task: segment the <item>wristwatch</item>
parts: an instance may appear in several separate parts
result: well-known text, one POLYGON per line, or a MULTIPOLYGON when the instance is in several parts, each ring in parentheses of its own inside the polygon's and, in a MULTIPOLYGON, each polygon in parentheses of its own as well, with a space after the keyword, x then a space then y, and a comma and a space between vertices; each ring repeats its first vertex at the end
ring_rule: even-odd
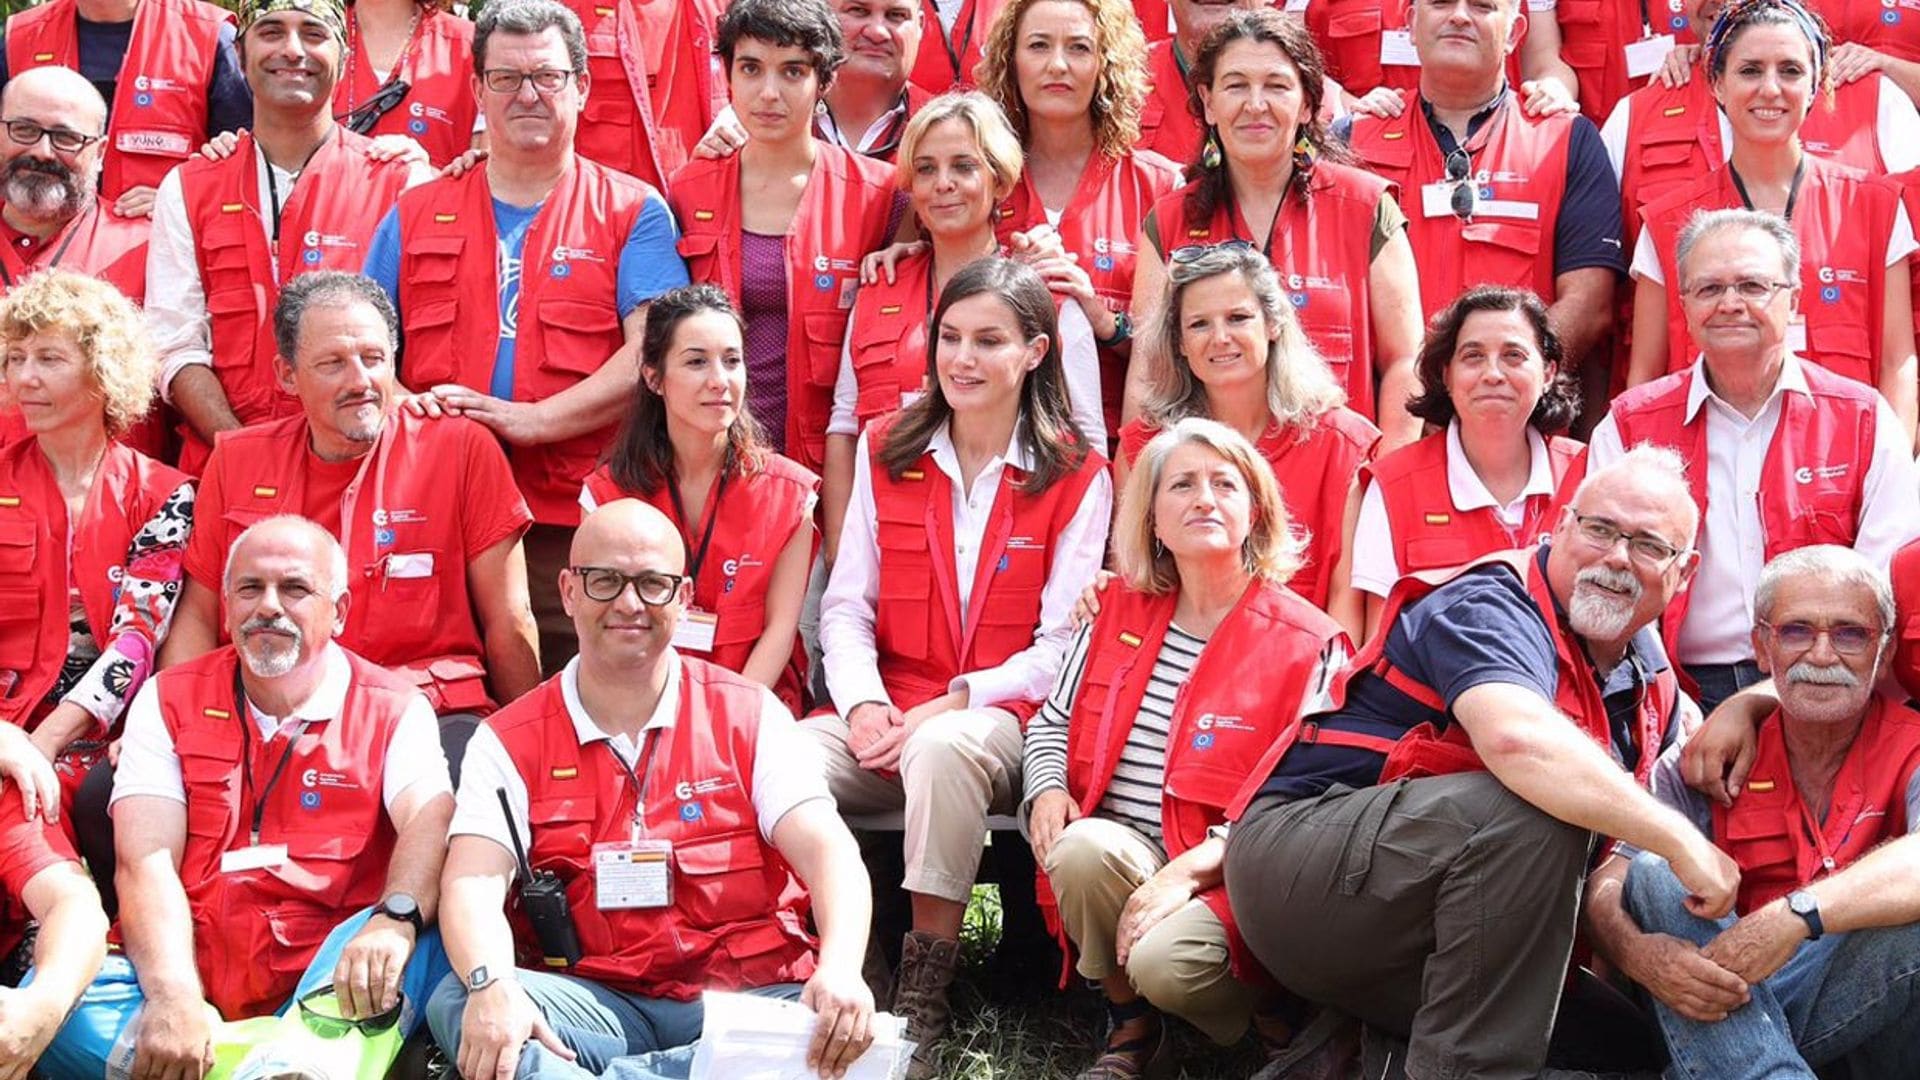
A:
POLYGON ((1113 333, 1110 337, 1096 341, 1097 346, 1105 348, 1113 348, 1129 340, 1132 336, 1132 325, 1129 313, 1125 311, 1115 313, 1115 321, 1113 333))
POLYGON ((499 981, 500 977, 492 973, 487 965, 482 964, 477 966, 470 971, 466 978, 467 989, 469 994, 476 993, 499 981))
POLYGON ((376 909, 376 913, 397 921, 410 923, 418 934, 425 931, 425 925, 416 901, 410 894, 397 892, 387 896, 376 909))
POLYGON ((1786 900, 1789 910, 1805 922, 1809 930, 1809 942, 1818 940, 1824 935, 1824 928, 1817 901, 1811 892, 1801 888, 1788 894, 1786 900))

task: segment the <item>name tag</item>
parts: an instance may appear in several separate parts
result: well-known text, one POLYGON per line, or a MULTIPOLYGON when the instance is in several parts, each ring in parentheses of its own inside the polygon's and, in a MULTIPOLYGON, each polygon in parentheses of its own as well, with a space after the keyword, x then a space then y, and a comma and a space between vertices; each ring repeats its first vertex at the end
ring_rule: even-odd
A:
POLYGON ((158 131, 121 131, 116 135, 115 148, 123 152, 185 156, 191 153, 193 149, 191 142, 185 135, 176 132, 158 131))
POLYGON ((1441 181, 1423 185, 1421 189, 1422 209, 1423 216, 1429 218, 1442 218, 1455 216, 1453 211, 1452 200, 1456 182, 1441 181))
POLYGON ((596 907, 602 911, 667 907, 672 902, 671 841, 643 839, 628 843, 602 843, 592 846, 596 907))
POLYGON ((682 615, 673 635, 672 644, 676 649, 701 653, 710 653, 714 646, 717 627, 717 615, 690 606, 682 615))
POLYGON ((220 869, 222 873, 234 873, 260 869, 278 868, 286 863, 288 858, 288 847, 284 844, 255 845, 227 851, 222 854, 220 869))
POLYGON ((1796 317, 1788 326, 1786 332, 1786 348, 1791 352, 1797 355, 1804 355, 1808 347, 1807 327, 1803 319, 1796 317))
POLYGON ((1625 49, 1627 70, 1630 78, 1638 78, 1652 75, 1658 71, 1675 46, 1675 38, 1671 33, 1653 36, 1628 44, 1625 49))
POLYGON ((1284 7, 1284 11, 1291 13, 1303 13, 1307 11, 1308 7, 1308 0, 1286 0, 1284 7))
POLYGON ((1484 199, 1479 201, 1475 211, 1476 216, 1521 220, 1538 221, 1540 214, 1540 205, 1536 202, 1501 199, 1484 199))
POLYGON ((393 553, 386 558, 386 576, 390 579, 424 579, 432 576, 434 571, 434 555, 431 551, 422 553, 393 553))
POLYGON ((1420 66, 1420 59, 1411 39, 1410 30, 1400 29, 1382 31, 1380 54, 1380 61, 1383 65, 1416 67, 1420 66))

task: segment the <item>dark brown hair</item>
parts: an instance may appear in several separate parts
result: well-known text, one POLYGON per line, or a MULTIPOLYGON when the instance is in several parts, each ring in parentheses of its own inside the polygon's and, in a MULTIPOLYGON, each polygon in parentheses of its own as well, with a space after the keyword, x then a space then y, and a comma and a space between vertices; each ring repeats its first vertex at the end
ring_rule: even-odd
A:
POLYGON ((1468 290, 1433 319, 1417 361, 1420 391, 1406 406, 1410 414, 1444 428, 1457 415, 1446 385, 1446 371, 1456 349, 1461 329, 1468 316, 1478 312, 1519 311, 1533 329, 1539 353, 1551 371, 1527 423, 1545 435, 1566 430, 1581 411, 1578 384, 1566 364, 1563 346, 1551 323, 1546 305, 1532 291, 1502 286, 1483 285, 1468 290))

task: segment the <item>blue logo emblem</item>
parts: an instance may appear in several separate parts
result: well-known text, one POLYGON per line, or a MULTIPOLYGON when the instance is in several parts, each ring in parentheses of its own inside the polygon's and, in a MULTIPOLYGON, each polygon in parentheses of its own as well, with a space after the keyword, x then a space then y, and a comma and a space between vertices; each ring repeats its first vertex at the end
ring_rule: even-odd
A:
POLYGON ((833 288, 834 280, 831 274, 822 273, 815 277, 814 282, 817 289, 821 291, 827 291, 833 288))
POLYGON ((724 580, 723 585, 723 594, 729 594, 735 589, 735 579, 730 577, 724 580))
POLYGON ((1209 748, 1214 744, 1215 736, 1210 732, 1205 732, 1196 735, 1193 740, 1192 745, 1195 749, 1205 750, 1209 748))
POLYGON ((376 544, 381 547, 386 547, 391 546, 395 543, 396 535, 394 531, 390 528, 381 528, 376 530, 376 544))
POLYGON ((1669 25, 1671 29, 1676 31, 1686 29, 1688 24, 1685 18, 1680 15, 1675 15, 1670 20, 1669 25))
POLYGON ((310 266, 317 265, 322 261, 322 254, 320 250, 316 248, 307 248, 302 253, 302 260, 310 266))
POLYGON ((1095 258, 1095 268, 1102 271, 1111 271, 1114 267, 1113 259, 1110 256, 1102 255, 1095 258))
POLYGON ((688 802, 681 805, 679 813, 682 820, 690 822, 700 820, 704 814, 701 804, 697 802, 688 802))
POLYGON ((1489 185, 1480 187, 1479 192, 1479 198, 1489 200, 1495 198, 1493 188, 1489 185))
POLYGON ((136 106, 144 108, 152 105, 154 100, 152 94, 147 92, 141 92, 136 94, 135 101, 136 106))
POLYGON ((1898 24, 1901 20, 1900 13, 1896 10, 1884 10, 1881 17, 1882 22, 1890 25, 1898 24))
POLYGON ((303 792, 300 798, 300 803, 303 808, 310 811, 319 809, 321 802, 321 795, 316 791, 303 792))
POLYGON ((1841 293, 1838 287, 1834 285, 1828 285, 1822 287, 1820 291, 1820 297, 1823 302, 1829 304, 1838 303, 1841 297, 1841 293))
POLYGON ((409 130, 415 135, 425 134, 427 130, 427 125, 425 121, 421 119, 415 119, 409 122, 409 130))
POLYGON ((1290 301, 1296 309, 1302 309, 1308 305, 1310 295, 1305 292, 1288 293, 1290 301))
POLYGON ((1010 555, 1003 553, 999 558, 996 565, 996 573, 1004 573, 1009 569, 1010 563, 1010 555))
POLYGON ((553 264, 550 272, 552 277, 557 278, 565 278, 569 276, 571 272, 570 264, 563 262, 557 262, 553 264))

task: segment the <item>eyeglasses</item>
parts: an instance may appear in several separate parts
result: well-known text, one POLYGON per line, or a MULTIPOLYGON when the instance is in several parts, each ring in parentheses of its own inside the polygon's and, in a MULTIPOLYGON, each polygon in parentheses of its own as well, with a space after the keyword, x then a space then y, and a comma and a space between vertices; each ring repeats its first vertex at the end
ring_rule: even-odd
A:
POLYGON ((1755 305, 1766 303, 1779 291, 1792 288, 1794 283, 1764 281, 1753 279, 1742 279, 1734 282, 1709 281, 1695 284, 1685 289, 1684 294, 1688 299, 1701 304, 1718 303, 1730 288, 1744 302, 1755 305))
POLYGON ((1232 239, 1216 243, 1188 245, 1173 249, 1169 254, 1170 264, 1187 264, 1197 261, 1209 253, 1216 251, 1252 251, 1255 246, 1246 240, 1238 239, 1232 239))
POLYGON ((314 1034, 326 1039, 340 1038, 355 1032, 371 1036, 391 1029, 398 1021, 401 1011, 400 1005, 370 1017, 358 1020, 338 1016, 321 1010, 318 1004, 323 998, 330 1000, 334 1008, 339 1007, 333 986, 329 984, 310 992, 299 999, 298 1004, 303 1024, 314 1034))
POLYGON ((635 574, 627 574, 611 568, 591 566, 575 566, 568 569, 580 579, 584 591, 589 598, 597 602, 613 602, 631 584, 641 602, 648 607, 660 607, 671 603, 679 593, 682 584, 692 580, 688 575, 646 571, 635 574))
POLYGON ((1885 637, 1886 633, 1855 624, 1845 623, 1824 627, 1805 622, 1797 621, 1776 625, 1760 620, 1757 624, 1770 633, 1776 645, 1791 653, 1802 653, 1812 649, 1823 634, 1835 652, 1845 656, 1863 655, 1885 637))
POLYGON ((1453 184, 1450 196, 1450 207, 1455 216, 1463 222, 1470 221, 1477 207, 1479 194, 1477 185, 1473 182, 1471 157, 1464 148, 1457 147, 1445 158, 1445 180, 1453 184))
POLYGON ((4 124, 8 136, 14 143, 24 146, 31 146, 38 143, 44 135, 55 150, 64 153, 73 153, 103 139, 104 135, 88 135, 65 128, 49 128, 30 120, 20 119, 0 120, 4 124))
POLYGON ((517 96, 525 83, 531 82, 540 94, 558 93, 577 73, 569 70, 553 69, 541 69, 530 72, 523 72, 513 69, 499 68, 482 71, 483 83, 489 91, 502 95, 517 96))
POLYGON ((1653 535, 1644 533, 1630 534, 1620 529, 1611 521, 1603 517, 1582 515, 1575 511, 1573 516, 1582 539, 1597 550, 1610 551, 1620 541, 1625 540, 1632 558, 1650 567, 1663 567, 1684 551, 1653 535))

